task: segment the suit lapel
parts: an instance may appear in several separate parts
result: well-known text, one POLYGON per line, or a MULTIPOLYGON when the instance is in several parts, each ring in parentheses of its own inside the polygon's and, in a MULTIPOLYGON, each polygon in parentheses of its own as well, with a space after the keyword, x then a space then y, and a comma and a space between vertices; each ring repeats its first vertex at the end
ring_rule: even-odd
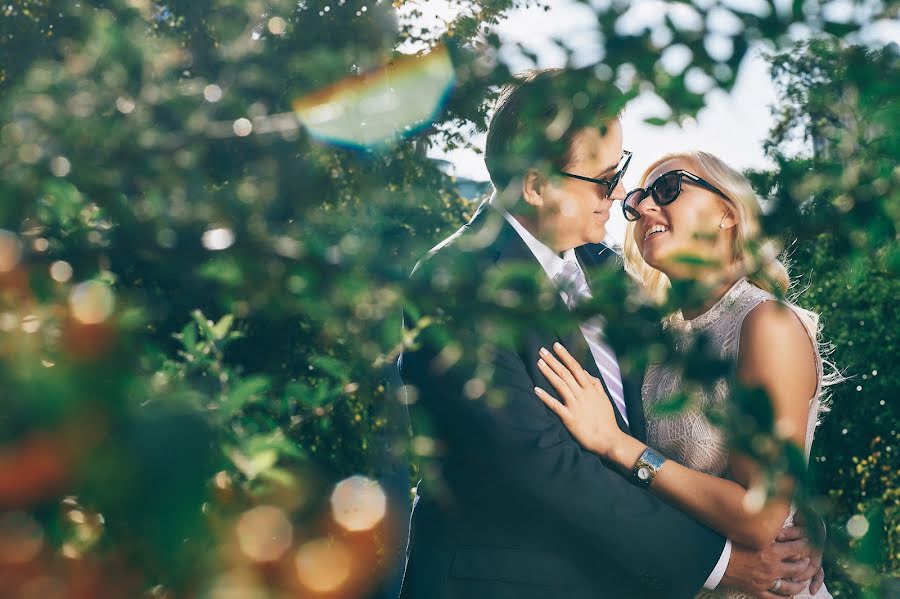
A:
MULTIPOLYGON (((605 380, 598 368, 592 353, 581 329, 576 325, 573 331, 566 332, 561 330, 557 331, 559 341, 569 352, 585 369, 592 376, 598 378, 601 382, 611 405, 619 428, 628 434, 632 434, 631 428, 622 417, 618 408, 613 401, 605 380)), ((627 409, 630 422, 632 420, 631 409, 627 409)))
MULTIPOLYGON (((602 375, 599 371, 584 335, 577 323, 571 324, 570 312, 532 252, 512 226, 505 219, 502 214, 485 201, 467 225, 478 235, 482 229, 487 228, 492 219, 499 218, 502 222, 496 234, 495 240, 488 249, 495 264, 499 266, 506 262, 515 262, 533 265, 538 281, 552 290, 553 303, 549 315, 555 324, 552 329, 556 337, 550 342, 542 345, 550 350, 553 341, 558 341, 572 354, 591 376, 596 377, 602 381, 620 429, 631 435, 630 428, 613 402, 602 375)), ((606 250, 610 253, 604 259, 616 255, 610 250, 606 250)), ((628 418, 632 420, 632 410, 628 409, 628 418)), ((590 259, 589 264, 594 267, 597 263, 590 259)), ((636 401, 640 402, 639 394, 636 401)))
MULTIPOLYGON (((641 390, 643 382, 643 373, 634 373, 623 369, 620 362, 624 400, 628 417, 630 433, 639 440, 645 440, 646 426, 642 403, 641 390)), ((585 272, 592 290, 597 289, 591 278, 595 269, 606 264, 620 263, 619 255, 609 247, 604 244, 587 244, 576 249, 576 253, 585 272)), ((592 358, 590 363, 594 363, 592 358)))

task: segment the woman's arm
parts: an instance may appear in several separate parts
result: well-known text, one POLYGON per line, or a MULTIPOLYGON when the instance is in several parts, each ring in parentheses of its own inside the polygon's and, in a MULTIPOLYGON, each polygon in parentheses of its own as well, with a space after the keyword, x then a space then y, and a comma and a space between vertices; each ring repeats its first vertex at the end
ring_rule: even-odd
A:
MULTIPOLYGON (((738 362, 738 379, 744 385, 762 388, 769 396, 775 416, 776 429, 788 441, 804 447, 809 404, 817 385, 814 348, 805 329, 791 310, 774 302, 766 302, 752 310, 743 323, 738 362)), ((772 543, 781 529, 789 511, 794 482, 787 474, 780 477, 776 495, 760 505, 747 490, 760 482, 765 468, 746 455, 732 455, 730 467, 733 481, 695 471, 670 460, 661 468, 650 487, 651 491, 740 544, 760 548, 772 543)), ((543 354, 544 363, 539 366, 563 398, 565 406, 540 390, 536 390, 538 396, 562 418, 567 427, 584 446, 629 472, 647 446, 618 429, 608 400, 601 389, 561 346, 554 346, 563 363, 550 354, 543 354)))

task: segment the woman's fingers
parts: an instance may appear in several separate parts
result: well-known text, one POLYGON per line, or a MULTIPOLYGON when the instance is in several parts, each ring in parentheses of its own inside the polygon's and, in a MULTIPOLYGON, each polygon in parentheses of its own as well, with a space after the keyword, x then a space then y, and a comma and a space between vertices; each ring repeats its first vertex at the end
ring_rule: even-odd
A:
POLYGON ((567 409, 563 404, 539 387, 534 388, 535 393, 543 403, 562 419, 565 420, 568 414, 567 409))
POLYGON ((545 360, 541 359, 538 362, 538 368, 551 384, 566 404, 569 404, 573 398, 573 393, 567 382, 558 375, 545 360))
POLYGON ((550 352, 544 348, 541 347, 540 354, 545 363, 547 363, 558 376, 563 379, 573 392, 578 390, 582 387, 575 378, 570 370, 563 364, 550 352))
POLYGON ((590 377, 577 360, 575 360, 563 345, 557 342, 553 345, 554 350, 559 357, 561 361, 569 370, 580 385, 584 388, 588 388, 591 386, 590 377))
POLYGON ((605 398, 608 398, 606 391, 603 386, 603 382, 598 378, 590 375, 590 380, 595 389, 605 398))

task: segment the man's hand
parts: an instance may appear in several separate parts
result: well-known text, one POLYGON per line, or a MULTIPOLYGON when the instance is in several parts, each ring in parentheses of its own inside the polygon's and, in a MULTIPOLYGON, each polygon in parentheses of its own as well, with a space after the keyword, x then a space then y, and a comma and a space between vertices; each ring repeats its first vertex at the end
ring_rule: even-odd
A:
MULTIPOLYGON (((809 590, 810 595, 815 595, 824 583, 824 571, 822 567, 822 563, 823 549, 812 545, 810 555, 810 561, 807 569, 796 578, 800 580, 811 579, 809 590)), ((781 542, 786 542, 801 539, 805 539, 809 537, 807 530, 804 527, 794 526, 785 528, 781 531, 776 539, 776 543, 781 542)))
POLYGON ((794 528, 782 532, 787 540, 775 542, 764 550, 752 551, 734 544, 727 569, 720 585, 734 588, 750 594, 760 599, 776 599, 797 594, 804 590, 821 566, 821 551, 812 547, 802 529, 794 528), (780 578, 781 582, 777 591, 770 590, 780 578), (813 559, 816 555, 817 564, 813 571, 813 559))
POLYGON ((800 510, 794 516, 795 527, 784 528, 775 541, 785 541, 803 537, 809 537, 822 546, 822 551, 814 549, 811 558, 810 570, 817 565, 818 569, 813 573, 809 591, 814 596, 824 583, 824 571, 822 567, 822 556, 826 535, 826 528, 824 520, 815 512, 810 512, 808 520, 806 511, 800 510), (801 529, 808 528, 812 535, 807 534, 801 529), (800 533, 796 532, 797 527, 801 527, 800 533), (812 526, 807 527, 811 522, 812 526))

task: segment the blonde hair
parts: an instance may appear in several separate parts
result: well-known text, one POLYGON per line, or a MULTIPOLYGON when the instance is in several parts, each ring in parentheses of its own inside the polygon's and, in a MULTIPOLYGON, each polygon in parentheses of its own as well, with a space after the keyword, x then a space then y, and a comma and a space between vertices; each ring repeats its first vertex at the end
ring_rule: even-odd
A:
MULTIPOLYGON (((747 178, 742 174, 711 154, 699 150, 666 154, 655 161, 643 172, 639 186, 645 187, 649 176, 659 165, 672 160, 680 159, 693 165, 691 171, 721 190, 730 201, 726 203, 736 220, 732 239, 733 265, 756 286, 779 297, 784 297, 790 285, 790 279, 786 266, 777 258, 778 250, 772 241, 761 238, 760 214, 761 210, 760 203, 747 178)), ((638 249, 634 236, 635 222, 628 222, 623 249, 626 271, 639 281, 649 298, 660 303, 664 301, 671 283, 666 275, 645 262, 638 249)))
MULTIPOLYGON (((817 354, 817 376, 821 377, 819 385, 820 416, 830 410, 830 394, 824 389, 847 379, 829 358, 835 347, 822 338, 822 327, 818 313, 797 306, 796 297, 789 300, 786 296, 791 283, 787 267, 778 257, 779 252, 773 241, 762 238, 760 222, 761 208, 759 200, 746 177, 715 156, 699 150, 666 154, 655 161, 643 173, 638 186, 645 187, 649 176, 658 166, 671 160, 681 159, 693 165, 691 171, 713 185, 725 194, 730 201, 726 203, 736 220, 732 241, 733 263, 750 282, 790 305, 795 311, 810 337, 817 354)), ((653 301, 663 303, 671 284, 667 276, 644 261, 634 239, 635 222, 628 222, 623 249, 626 271, 641 283, 646 294, 653 301)))

